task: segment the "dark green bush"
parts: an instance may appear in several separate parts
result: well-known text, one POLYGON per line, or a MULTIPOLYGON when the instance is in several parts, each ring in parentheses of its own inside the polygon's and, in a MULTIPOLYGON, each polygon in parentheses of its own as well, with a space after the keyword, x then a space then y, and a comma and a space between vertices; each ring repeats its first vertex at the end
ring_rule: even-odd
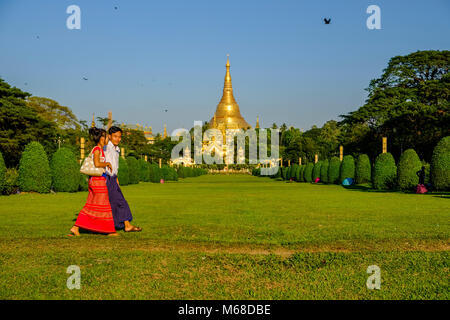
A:
POLYGON ((18 172, 16 169, 12 168, 10 169, 6 169, 5 174, 4 184, 2 193, 6 195, 14 194, 17 193, 18 187, 18 172))
POLYGON ((322 163, 320 171, 320 179, 322 183, 328 183, 328 174, 329 160, 327 159, 325 160, 323 160, 322 163))
POLYGON ((298 165, 296 171, 295 175, 295 179, 297 182, 301 182, 302 178, 301 179, 302 166, 300 165, 298 165))
POLYGON ((292 166, 288 166, 290 167, 287 167, 286 178, 286 180, 290 180, 290 179, 292 175, 292 171, 293 167, 292 166))
POLYGON ((322 165, 322 161, 318 161, 318 162, 314 164, 312 175, 312 179, 313 183, 318 177, 320 180, 321 169, 322 165))
POLYGON ((52 175, 52 182, 53 190, 57 192, 74 192, 78 191, 79 187, 79 182, 80 166, 75 156, 71 150, 63 147, 57 150, 53 155, 50 162, 50 166, 52 175))
POLYGON ((432 156, 431 164, 430 168, 431 174, 431 182, 433 186, 436 190, 450 190, 450 136, 448 136, 442 139, 441 139, 434 149, 432 156))
POLYGON ((6 175, 6 168, 3 157, 1 151, 0 153, 0 193, 2 192, 5 186, 6 180, 5 173, 6 175))
POLYGON ((355 178, 355 182, 356 184, 360 184, 367 183, 371 181, 371 167, 370 160, 367 154, 360 154, 357 159, 356 161, 355 178))
POLYGON ((313 180, 312 174, 313 172, 314 164, 312 163, 308 163, 305 168, 304 174, 304 178, 305 182, 312 182, 313 180))
POLYGON ((339 179, 341 162, 339 158, 337 157, 332 157, 329 162, 328 175, 328 183, 333 184, 339 184, 339 179))
MULTIPOLYGON (((175 179, 174 170, 176 175, 176 171, 174 169, 167 165, 162 165, 161 171, 162 177, 165 181, 176 181, 175 179)), ((191 168, 190 168, 191 170, 193 169, 191 168)), ((175 176, 178 177, 178 176, 179 175, 175 176)))
POLYGON ((355 175, 355 164, 354 159, 351 155, 347 155, 343 157, 343 160, 340 169, 340 174, 339 183, 342 183, 346 178, 350 178, 354 179, 355 175))
POLYGON ((139 163, 137 159, 131 156, 129 157, 126 158, 126 159, 128 166, 129 179, 128 182, 130 184, 137 184, 139 183, 140 167, 139 163))
POLYGON ((412 149, 407 149, 401 156, 398 163, 397 172, 397 183, 399 188, 403 190, 413 190, 417 185, 419 181, 419 176, 418 178, 417 172, 421 170, 422 164, 416 152, 412 149))
POLYGON ((298 173, 299 169, 299 165, 298 164, 294 164, 290 167, 292 167, 291 170, 290 176, 293 180, 298 181, 297 178, 298 173))
POLYGON ((80 172, 78 176, 79 181, 78 190, 81 191, 88 191, 89 187, 88 186, 88 176, 80 172))
POLYGON ((118 178, 118 179, 120 186, 124 186, 129 184, 129 171, 128 164, 127 160, 123 159, 121 155, 119 158, 118 178))
POLYGON ((287 176, 287 167, 281 167, 281 176, 283 180, 286 180, 287 176))
POLYGON ((36 142, 30 142, 23 151, 19 166, 19 187, 21 192, 33 192, 46 193, 50 192, 52 180, 50 167, 46 152, 40 143, 36 142))
POLYGON ((304 174, 306 166, 307 165, 301 165, 300 168, 299 177, 299 181, 301 182, 305 182, 304 174))
POLYGON ((396 186, 397 173, 397 169, 394 158, 391 153, 383 153, 378 155, 375 161, 374 166, 372 180, 373 178, 373 187, 376 189, 392 189, 396 186))
POLYGON ((138 160, 139 166, 139 180, 145 182, 149 182, 150 180, 149 163, 144 159, 140 159, 138 160))
POLYGON ((150 178, 151 182, 156 183, 160 183, 160 179, 162 179, 163 178, 161 170, 158 164, 150 164, 149 168, 150 174, 150 178))

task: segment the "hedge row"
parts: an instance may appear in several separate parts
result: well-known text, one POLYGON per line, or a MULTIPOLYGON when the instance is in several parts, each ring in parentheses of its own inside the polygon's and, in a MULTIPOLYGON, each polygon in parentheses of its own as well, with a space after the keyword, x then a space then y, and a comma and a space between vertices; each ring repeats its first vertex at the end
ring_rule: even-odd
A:
MULTIPOLYGON (((337 184, 341 184, 345 179, 349 178, 354 179, 356 184, 362 184, 371 183, 373 188, 381 190, 386 189, 399 189, 412 192, 419 182, 419 173, 423 166, 425 170, 425 183, 430 182, 433 190, 450 190, 450 136, 442 139, 435 147, 432 157, 431 166, 421 162, 416 152, 412 149, 406 150, 401 156, 397 165, 391 153, 385 153, 381 154, 376 158, 372 169, 369 157, 364 154, 359 155, 356 160, 350 155, 345 155, 342 162, 336 157, 326 160, 299 166, 295 164, 289 167, 281 167, 275 175, 270 178, 280 178, 284 180, 294 180, 298 182, 315 182, 318 177, 322 183, 337 184)), ((260 169, 253 169, 252 175, 260 175, 260 169)))
MULTIPOLYGON (((1 152, 0 153, 0 194, 11 194, 15 193, 19 190, 22 192, 30 192, 47 193, 52 190, 58 192, 65 192, 88 191, 88 177, 80 172, 80 165, 75 156, 71 150, 63 147, 57 150, 49 160, 41 144, 37 142, 30 142, 25 148, 21 157, 18 169, 13 168, 7 169, 1 152)), ((118 177, 120 185, 136 184, 141 181, 148 182, 159 182, 162 178, 166 181, 177 181, 180 172, 181 177, 193 177, 208 173, 206 169, 185 167, 175 168, 165 165, 161 168, 157 165, 149 163, 142 159, 138 160, 132 156, 125 159, 121 157, 119 160, 119 168, 118 177)))

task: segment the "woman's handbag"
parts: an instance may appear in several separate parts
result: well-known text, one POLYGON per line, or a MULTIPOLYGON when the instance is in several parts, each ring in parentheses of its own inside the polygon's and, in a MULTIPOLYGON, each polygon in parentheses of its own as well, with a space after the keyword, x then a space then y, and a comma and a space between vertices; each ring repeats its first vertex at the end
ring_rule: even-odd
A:
POLYGON ((102 176, 105 172, 105 168, 100 167, 96 167, 92 156, 92 150, 91 153, 85 159, 80 169, 80 172, 89 176, 102 176))

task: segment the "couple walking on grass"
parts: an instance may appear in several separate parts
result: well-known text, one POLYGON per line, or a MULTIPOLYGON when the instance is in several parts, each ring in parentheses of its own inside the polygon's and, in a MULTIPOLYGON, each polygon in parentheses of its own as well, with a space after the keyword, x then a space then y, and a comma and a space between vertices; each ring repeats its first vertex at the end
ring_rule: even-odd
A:
POLYGON ((80 236, 79 228, 91 231, 106 234, 113 236, 118 236, 117 230, 124 229, 125 232, 137 232, 143 230, 131 224, 132 216, 128 203, 124 198, 119 185, 117 176, 118 172, 120 151, 119 145, 122 135, 122 129, 116 126, 112 126, 107 132, 103 129, 93 127, 88 131, 95 144, 90 156, 92 156, 95 167, 106 168, 102 176, 89 176, 89 193, 86 203, 80 212, 74 225, 70 230, 69 236, 80 236))

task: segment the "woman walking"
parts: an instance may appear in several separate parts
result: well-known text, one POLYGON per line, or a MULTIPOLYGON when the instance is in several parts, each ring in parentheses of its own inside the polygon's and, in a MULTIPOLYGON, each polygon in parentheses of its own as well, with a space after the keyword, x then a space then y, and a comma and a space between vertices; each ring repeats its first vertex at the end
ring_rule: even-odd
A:
MULTIPOLYGON (((74 226, 70 229, 71 235, 80 236, 79 228, 115 236, 118 235, 115 229, 106 183, 106 172, 101 176, 89 176, 89 193, 86 203, 80 212, 74 226)), ((90 135, 96 145, 93 149, 91 153, 96 167, 109 168, 111 169, 111 165, 109 162, 105 162, 105 157, 103 149, 107 142, 107 135, 105 129, 93 128, 89 129, 90 135)))

